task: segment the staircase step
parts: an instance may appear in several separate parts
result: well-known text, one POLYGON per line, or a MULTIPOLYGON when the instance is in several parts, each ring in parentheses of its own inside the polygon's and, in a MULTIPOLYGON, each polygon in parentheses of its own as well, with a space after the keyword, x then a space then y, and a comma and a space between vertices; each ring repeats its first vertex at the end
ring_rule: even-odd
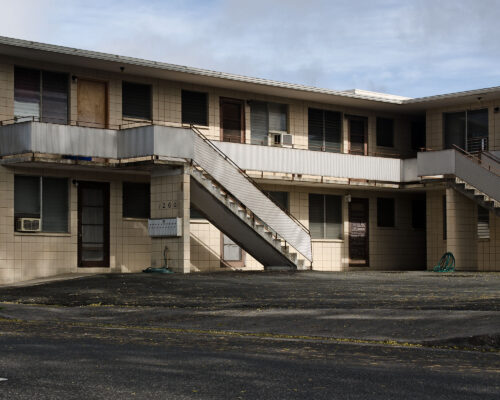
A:
POLYGON ((289 256, 290 260, 296 264, 297 264, 297 261, 298 257, 297 253, 291 252, 293 253, 289 253, 289 256))
POLYGON ((285 245, 284 247, 282 244, 281 249, 282 253, 287 254, 287 255, 290 254, 290 250, 289 246, 285 245))

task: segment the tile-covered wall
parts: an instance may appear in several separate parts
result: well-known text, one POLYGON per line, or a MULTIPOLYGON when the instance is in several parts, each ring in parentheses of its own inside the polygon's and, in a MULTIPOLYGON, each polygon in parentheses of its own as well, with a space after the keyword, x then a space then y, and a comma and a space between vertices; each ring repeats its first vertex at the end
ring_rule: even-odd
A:
MULTIPOLYGON (((370 155, 407 156, 414 154, 410 147, 410 122, 413 117, 403 115, 379 112, 367 109, 339 106, 332 104, 318 103, 258 94, 184 83, 129 75, 126 71, 116 73, 63 65, 22 60, 0 56, 0 119, 13 119, 13 85, 14 65, 68 73, 72 77, 78 78, 70 80, 70 120, 75 122, 78 118, 77 97, 78 79, 89 79, 106 82, 108 87, 108 113, 109 127, 114 129, 120 126, 132 126, 138 120, 122 119, 121 82, 123 80, 152 85, 152 118, 155 123, 181 125, 181 89, 208 93, 208 126, 198 128, 210 139, 221 140, 219 102, 221 97, 245 100, 245 142, 250 143, 251 138, 250 107, 247 100, 258 100, 288 104, 288 119, 289 131, 293 136, 294 147, 304 149, 308 148, 308 111, 310 107, 342 112, 346 115, 356 115, 368 118, 368 150, 370 155), (394 138, 395 146, 392 148, 376 147, 376 116, 394 118, 394 138)), ((348 137, 347 118, 343 117, 343 152, 348 152, 348 137)))
POLYGON ((497 100, 483 101, 476 100, 466 105, 435 108, 427 110, 426 115, 426 147, 433 150, 442 150, 444 147, 444 132, 443 113, 475 110, 488 108, 489 142, 489 150, 500 151, 500 112, 497 107, 500 107, 500 99, 497 100))
POLYGON ((92 172, 77 172, 69 170, 10 168, 0 166, 0 284, 5 284, 25 280, 71 272, 87 273, 96 272, 138 272, 150 265, 151 246, 147 228, 147 221, 142 219, 130 219, 122 217, 122 181, 149 181, 149 177, 125 176, 92 172), (14 173, 48 176, 68 177, 69 192, 69 233, 58 234, 54 233, 28 233, 14 232, 14 173), (72 183, 72 179, 110 182, 110 268, 77 268, 77 187, 72 183))

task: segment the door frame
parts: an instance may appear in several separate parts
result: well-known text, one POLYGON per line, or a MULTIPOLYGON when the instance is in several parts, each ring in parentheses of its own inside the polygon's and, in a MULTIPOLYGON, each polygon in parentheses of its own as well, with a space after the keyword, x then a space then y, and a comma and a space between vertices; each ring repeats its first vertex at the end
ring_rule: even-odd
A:
POLYGON ((246 139, 246 135, 245 112, 245 101, 240 99, 228 98, 224 97, 220 97, 219 101, 220 123, 220 141, 224 141, 223 122, 223 109, 222 105, 225 103, 237 104, 241 106, 241 136, 240 134, 241 139, 240 143, 245 143, 246 139))
MULTIPOLYGON (((227 267, 240 268, 245 267, 245 259, 246 253, 237 243, 233 241, 234 243, 240 247, 241 255, 241 259, 239 260, 234 261, 229 261, 224 259, 224 236, 228 236, 221 232, 220 233, 220 255, 221 267, 227 267)), ((228 237, 228 238, 232 240, 232 239, 228 237)))
POLYGON ((349 246, 349 267, 370 267, 369 250, 369 236, 370 238, 369 231, 369 198, 357 197, 352 197, 348 207, 348 220, 349 226, 348 230, 349 246), (351 205, 353 201, 356 201, 364 204, 365 209, 366 221, 366 229, 365 252, 365 263, 355 262, 351 259, 351 248, 350 244, 351 232, 351 205))
MULTIPOLYGON (((101 80, 97 79, 83 77, 83 78, 77 77, 77 94, 76 98, 77 108, 77 120, 76 122, 78 126, 80 122, 79 119, 78 120, 79 114, 79 99, 78 101, 79 86, 81 81, 86 81, 91 82, 100 83, 104 84, 105 90, 105 121, 104 126, 100 129, 109 129, 109 82, 105 80, 101 80)), ((87 121, 80 121, 83 123, 87 121)))
POLYGON ((78 215, 77 220, 77 232, 78 236, 77 240, 78 246, 77 254, 78 264, 77 263, 78 268, 110 268, 110 182, 80 181, 78 181, 78 193, 77 210, 78 215), (82 259, 82 223, 81 225, 82 217, 82 187, 95 188, 103 189, 104 193, 104 205, 103 209, 104 213, 104 243, 103 241, 104 248, 103 250, 104 254, 103 261, 90 261, 84 262, 82 259))
POLYGON ((349 115, 347 115, 347 127, 348 133, 347 131, 349 155, 350 154, 351 154, 352 149, 351 142, 351 128, 350 124, 351 120, 358 120, 363 121, 364 125, 364 149, 363 151, 365 156, 368 155, 368 118, 363 116, 349 115))

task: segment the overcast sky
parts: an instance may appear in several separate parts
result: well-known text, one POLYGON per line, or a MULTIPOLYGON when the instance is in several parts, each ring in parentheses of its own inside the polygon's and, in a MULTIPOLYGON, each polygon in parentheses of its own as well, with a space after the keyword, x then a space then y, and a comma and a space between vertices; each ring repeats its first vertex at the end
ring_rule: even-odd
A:
POLYGON ((0 0, 2 15, 0 35, 185 65, 264 78, 341 90, 355 88, 379 91, 412 97, 424 96, 500 85, 500 0, 301 0, 92 0, 0 0))

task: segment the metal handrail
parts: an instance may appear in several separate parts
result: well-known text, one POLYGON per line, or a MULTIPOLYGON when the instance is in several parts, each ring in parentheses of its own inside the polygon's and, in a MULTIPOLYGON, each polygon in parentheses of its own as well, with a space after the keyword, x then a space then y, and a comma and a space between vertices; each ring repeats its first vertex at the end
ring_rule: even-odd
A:
POLYGON ((465 156, 486 170, 498 176, 496 172, 491 170, 491 169, 488 165, 487 169, 483 164, 485 163, 481 160, 481 156, 485 156, 485 155, 496 162, 498 162, 498 160, 494 159, 492 155, 487 155, 483 152, 478 153, 479 155, 474 154, 467 151, 454 144, 451 144, 452 148, 465 156))
POLYGON ((245 177, 248 182, 249 182, 261 192, 269 199, 304 230, 309 236, 310 233, 309 229, 303 225, 300 221, 287 210, 285 209, 273 199, 269 194, 264 192, 252 178, 242 169, 229 157, 216 146, 212 142, 212 141, 205 136, 196 126, 190 125, 191 129, 196 133, 214 150, 234 167, 245 177))

